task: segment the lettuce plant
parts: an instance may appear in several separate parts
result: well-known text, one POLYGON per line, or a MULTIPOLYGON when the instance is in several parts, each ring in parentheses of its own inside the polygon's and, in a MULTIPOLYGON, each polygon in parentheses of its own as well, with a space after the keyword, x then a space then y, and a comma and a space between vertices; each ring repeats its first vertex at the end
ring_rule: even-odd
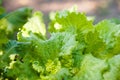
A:
POLYGON ((120 71, 120 47, 119 49, 120 41, 120 27, 119 23, 116 23, 115 20, 104 20, 94 25, 93 20, 89 20, 85 14, 83 13, 78 12, 73 8, 74 9, 60 11, 53 13, 50 18, 51 18, 51 22, 50 22, 48 27, 48 31, 50 34, 50 38, 47 38, 46 32, 46 28, 42 18, 42 13, 38 12, 34 12, 30 18, 27 14, 31 14, 30 10, 25 11, 25 14, 23 12, 20 14, 13 13, 13 14, 17 14, 16 15, 9 15, 9 19, 7 16, 1 19, 0 24, 0 37, 0 79, 2 80, 6 79, 11 80, 120 80, 120 75, 119 77, 120 71), (17 32, 17 34, 16 38, 10 37, 16 32, 17 32), (11 27, 9 23, 13 25, 11 27), (22 16, 24 15, 28 17, 22 16))

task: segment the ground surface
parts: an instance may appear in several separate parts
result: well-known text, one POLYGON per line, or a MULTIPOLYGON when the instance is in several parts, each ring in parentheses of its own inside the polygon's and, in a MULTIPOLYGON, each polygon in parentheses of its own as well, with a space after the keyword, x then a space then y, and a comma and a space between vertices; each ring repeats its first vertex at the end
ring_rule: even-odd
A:
POLYGON ((86 15, 93 16, 96 18, 96 22, 97 22, 103 19, 117 17, 115 18, 120 18, 119 15, 120 17, 120 0, 3 0, 3 5, 7 10, 9 12, 21 7, 28 6, 34 8, 34 10, 39 10, 43 12, 45 16, 44 17, 46 24, 48 21, 48 14, 52 11, 60 10, 64 9, 69 8, 74 5, 77 5, 78 6, 78 10, 81 12, 84 12, 88 14, 86 15))

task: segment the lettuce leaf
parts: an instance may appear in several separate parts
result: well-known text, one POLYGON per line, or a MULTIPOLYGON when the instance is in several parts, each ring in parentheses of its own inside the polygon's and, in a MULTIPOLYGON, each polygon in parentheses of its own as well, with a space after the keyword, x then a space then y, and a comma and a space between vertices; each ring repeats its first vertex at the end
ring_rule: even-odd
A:
POLYGON ((108 60, 108 64, 109 68, 108 69, 103 75, 104 79, 107 80, 120 80, 119 73, 120 75, 120 62, 119 64, 120 59, 120 55, 116 55, 114 56, 110 59, 108 60))
POLYGON ((74 76, 72 80, 104 80, 103 75, 105 71, 106 70, 108 65, 107 65, 105 60, 102 60, 95 57, 91 54, 87 54, 87 56, 86 54, 81 64, 80 71, 74 76))

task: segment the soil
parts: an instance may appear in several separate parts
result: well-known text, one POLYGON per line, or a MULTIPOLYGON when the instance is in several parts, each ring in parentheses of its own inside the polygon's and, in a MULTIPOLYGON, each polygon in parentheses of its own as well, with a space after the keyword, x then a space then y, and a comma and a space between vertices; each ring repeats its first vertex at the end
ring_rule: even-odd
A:
POLYGON ((52 11, 56 11, 66 9, 72 7, 73 5, 77 5, 78 7, 78 11, 83 12, 84 12, 89 16, 93 16, 97 19, 95 19, 95 23, 96 23, 101 20, 103 19, 112 18, 119 18, 120 10, 120 0, 3 0, 3 5, 7 10, 9 12, 21 7, 32 7, 35 11, 37 10, 41 11, 44 15, 45 23, 47 24, 49 21, 48 17, 50 12, 52 11))

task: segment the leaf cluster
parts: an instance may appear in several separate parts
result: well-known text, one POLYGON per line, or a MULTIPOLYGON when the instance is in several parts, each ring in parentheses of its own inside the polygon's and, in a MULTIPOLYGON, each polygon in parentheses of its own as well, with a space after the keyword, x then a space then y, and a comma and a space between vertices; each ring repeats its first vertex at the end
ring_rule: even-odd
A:
POLYGON ((120 71, 120 47, 119 49, 120 41, 120 27, 119 20, 114 19, 108 20, 104 20, 94 25, 93 24, 93 20, 89 20, 85 14, 86 13, 83 13, 77 12, 75 8, 74 8, 67 10, 60 11, 53 13, 51 13, 50 18, 51 18, 51 22, 49 23, 48 30, 50 34, 50 38, 47 38, 46 31, 46 27, 43 21, 42 17, 42 13, 37 11, 37 12, 32 13, 30 8, 22 8, 7 15, 1 19, 0 20, 0 79, 2 80, 6 79, 11 80, 120 80, 120 75, 119 77, 120 71), (15 37, 13 37, 13 33, 15 36, 15 33, 17 33, 15 37))

